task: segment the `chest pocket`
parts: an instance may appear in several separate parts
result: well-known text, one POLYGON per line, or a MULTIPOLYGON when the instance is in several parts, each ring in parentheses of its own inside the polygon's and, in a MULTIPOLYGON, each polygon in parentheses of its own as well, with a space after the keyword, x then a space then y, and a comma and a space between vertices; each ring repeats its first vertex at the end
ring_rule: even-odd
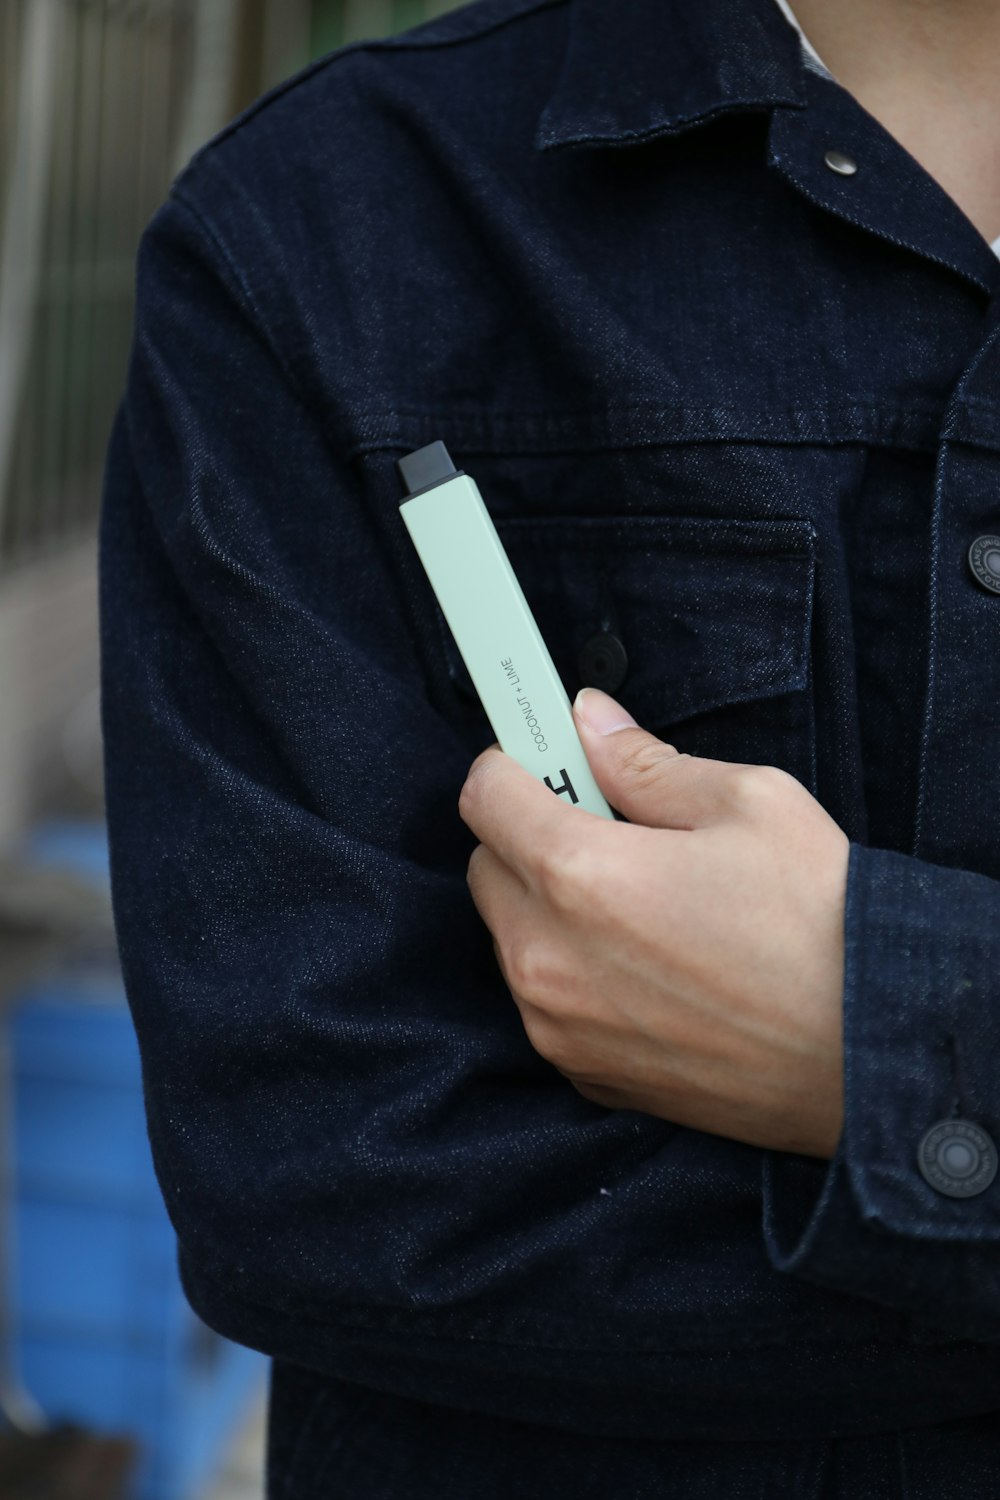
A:
MULTIPOLYGON (((625 706, 641 726, 685 752, 711 758, 781 766, 816 794, 816 742, 810 652, 815 553, 815 530, 807 519, 734 520, 656 516, 544 517, 497 517, 496 527, 570 700, 585 685, 603 688, 625 706)), ((434 605, 459 713, 490 728, 476 691, 440 608, 434 605)))

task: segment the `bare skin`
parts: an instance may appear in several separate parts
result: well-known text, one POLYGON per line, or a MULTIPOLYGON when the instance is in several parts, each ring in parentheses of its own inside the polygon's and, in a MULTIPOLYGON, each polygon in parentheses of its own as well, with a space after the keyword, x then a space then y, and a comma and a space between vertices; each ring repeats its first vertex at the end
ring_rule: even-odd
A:
MULTIPOLYGON (((459 815, 479 840, 466 873, 472 899, 493 937, 494 952, 532 1046, 588 1100, 609 1109, 630 1109, 759 1146, 830 1159, 836 1152, 844 1117, 843 1014, 845 899, 850 845, 846 835, 800 782, 780 769, 691 757, 633 724, 606 735, 592 730, 573 706, 589 764, 605 797, 629 822, 610 821, 564 802, 494 743, 474 760, 459 800, 459 815)), ((592 717, 602 701, 616 724, 628 718, 616 701, 592 689, 585 698, 592 717)))
POLYGON ((895 137, 956 202, 988 242, 1000 237, 1000 0, 791 0, 792 8, 808 39, 834 77, 895 137))

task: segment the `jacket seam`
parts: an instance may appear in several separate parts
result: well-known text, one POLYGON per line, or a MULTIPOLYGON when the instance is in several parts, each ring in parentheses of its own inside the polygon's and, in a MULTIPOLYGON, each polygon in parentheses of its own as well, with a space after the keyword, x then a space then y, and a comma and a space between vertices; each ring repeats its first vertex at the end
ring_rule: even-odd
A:
POLYGON ((474 42, 514 22, 528 18, 539 12, 569 4, 572 0, 534 0, 506 14, 485 22, 478 29, 449 36, 411 37, 410 33, 432 28, 440 22, 453 20, 454 12, 433 19, 400 35, 361 39, 343 45, 308 65, 266 92, 202 145, 192 156, 181 175, 185 175, 214 149, 236 134, 270 106, 297 88, 305 86, 319 73, 346 57, 365 52, 411 51, 415 52, 449 47, 474 42))
POLYGON ((304 411, 314 411, 299 382, 294 370, 285 357, 279 342, 276 338, 245 274, 218 231, 199 208, 174 184, 170 190, 170 197, 191 216, 220 256, 235 285, 229 290, 236 290, 252 324, 262 336, 304 411))

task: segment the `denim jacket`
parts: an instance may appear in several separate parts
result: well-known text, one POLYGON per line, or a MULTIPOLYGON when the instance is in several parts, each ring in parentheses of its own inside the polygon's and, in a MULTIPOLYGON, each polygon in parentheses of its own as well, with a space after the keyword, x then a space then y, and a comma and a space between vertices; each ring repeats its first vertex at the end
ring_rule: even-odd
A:
POLYGON ((935 1125, 970 1121, 986 1158, 1000 1135, 1000 597, 988 571, 1000 525, 1000 262, 954 201, 848 92, 803 66, 798 39, 771 0, 478 0, 401 35, 344 46, 261 99, 195 155, 142 236, 132 363, 109 447, 100 535, 102 694, 113 896, 124 979, 142 1051, 150 1139, 190 1302, 214 1328, 305 1372, 448 1407, 629 1440, 876 1432, 1000 1409, 1000 1178, 964 1196, 932 1184, 917 1149, 935 1125), (587 1101, 529 1043, 464 878, 475 840, 456 807, 471 760, 495 738, 399 514, 398 457, 438 438, 478 483, 570 698, 585 681, 607 688, 647 730, 694 755, 782 766, 813 793, 850 837, 845 930, 845 1122, 833 1160, 782 1153, 587 1101))

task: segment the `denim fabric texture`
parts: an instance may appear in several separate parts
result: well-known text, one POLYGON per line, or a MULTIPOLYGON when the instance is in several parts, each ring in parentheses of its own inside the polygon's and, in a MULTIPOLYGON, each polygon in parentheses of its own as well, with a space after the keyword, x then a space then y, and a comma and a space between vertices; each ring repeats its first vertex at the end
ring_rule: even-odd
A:
POLYGON ((1000 262, 954 201, 844 88, 804 67, 798 39, 771 0, 478 0, 404 34, 345 46, 260 100, 195 155, 142 236, 132 363, 108 452, 100 541, 102 703, 113 898, 125 984, 141 1047, 149 1134, 189 1299, 208 1324, 274 1358, 270 1494, 281 1499, 530 1496, 834 1496, 985 1500, 1000 1493, 1000 1180, 967 1199, 940 1194, 918 1170, 917 1142, 939 1119, 970 1119, 1000 1142, 1000 596, 975 581, 967 556, 977 536, 1000 534, 1000 262), (581 685, 581 648, 602 631, 621 639, 629 666, 614 694, 647 730, 697 756, 780 765, 804 783, 849 835, 844 1004, 845 1126, 833 1161, 771 1151, 588 1101, 531 1047, 464 879, 475 840, 456 807, 471 760, 495 738, 400 517, 399 456, 439 438, 479 485, 571 699, 581 685), (824 165, 830 148, 858 161, 850 178, 824 165))

